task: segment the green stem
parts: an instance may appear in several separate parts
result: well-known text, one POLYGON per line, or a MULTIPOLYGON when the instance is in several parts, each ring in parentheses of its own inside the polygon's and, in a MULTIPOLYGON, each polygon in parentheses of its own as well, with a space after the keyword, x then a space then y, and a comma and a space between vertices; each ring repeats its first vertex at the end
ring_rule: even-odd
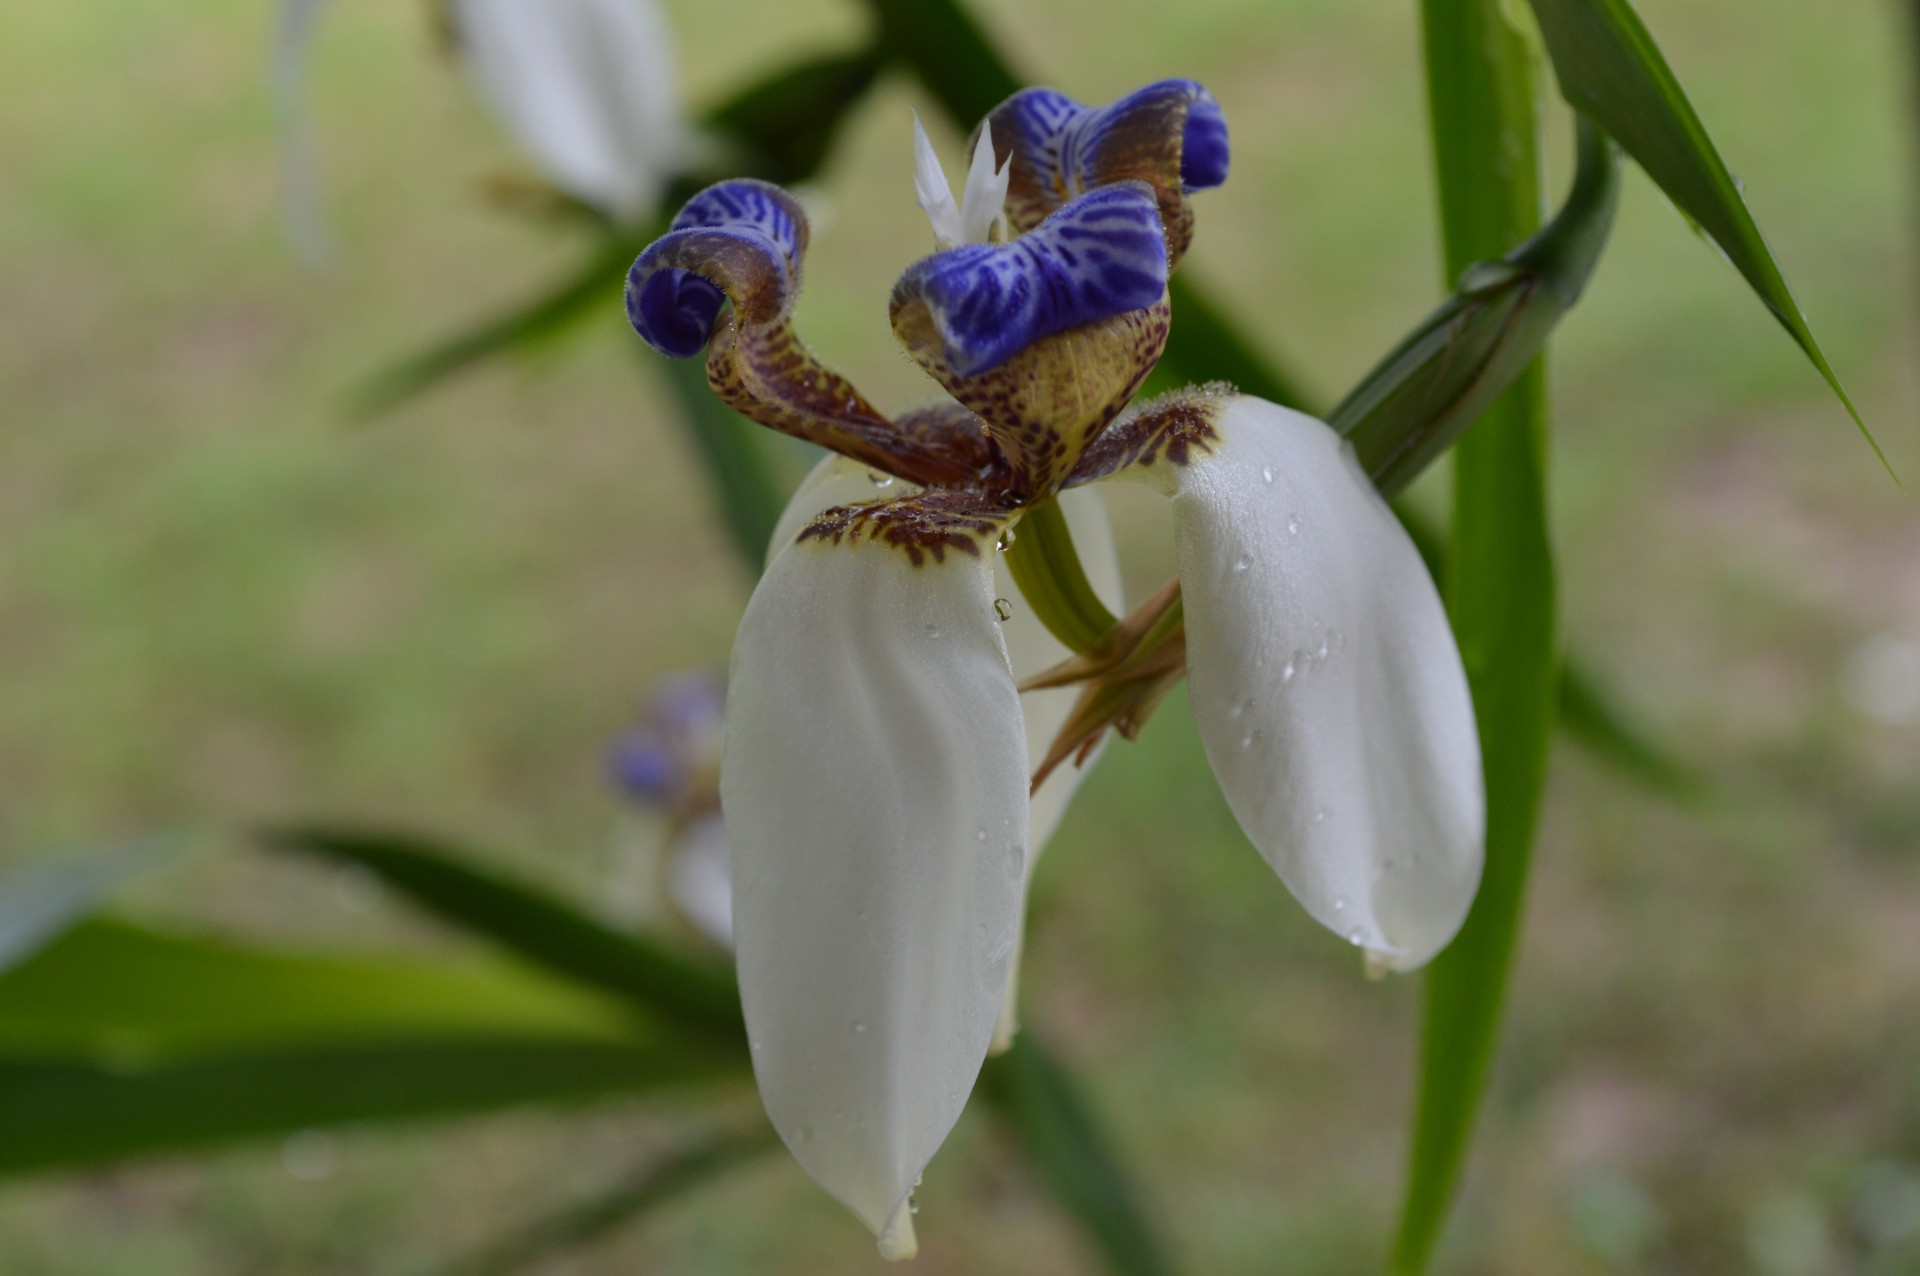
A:
POLYGON ((1079 560, 1064 514, 1055 498, 1048 498, 1028 509, 1006 551, 1006 563, 1023 596, 1051 633, 1069 648, 1079 653, 1091 650, 1118 621, 1096 595, 1079 560))
MULTIPOLYGON (((1536 360, 1456 445, 1454 520, 1448 602, 1475 702, 1488 798, 1486 862, 1479 894, 1460 934, 1427 975, 1417 1107, 1404 1208, 1390 1266, 1400 1276, 1426 1271, 1459 1181, 1492 1058, 1517 931, 1554 716, 1557 669, 1555 583, 1546 512, 1546 408, 1543 370, 1536 360)), ((1539 225, 1540 194, 1533 50, 1507 17, 1501 0, 1422 0, 1423 31, 1447 275, 1449 282, 1473 263, 1496 257, 1539 225)))

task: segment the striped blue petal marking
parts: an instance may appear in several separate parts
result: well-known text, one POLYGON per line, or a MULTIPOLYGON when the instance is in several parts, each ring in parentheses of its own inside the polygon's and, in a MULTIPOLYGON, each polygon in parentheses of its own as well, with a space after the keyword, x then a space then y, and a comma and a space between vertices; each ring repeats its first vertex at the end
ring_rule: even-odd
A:
POLYGON ((917 296, 926 303, 941 334, 948 362, 957 374, 970 377, 994 368, 1034 342, 1063 330, 1155 304, 1165 289, 1168 271, 1166 247, 1154 194, 1144 183, 1127 183, 1097 189, 1061 207, 1029 233, 1006 245, 966 245, 929 256, 909 267, 896 285, 895 294, 917 296))
POLYGON ((1119 151, 1149 147, 1167 140, 1154 136, 1164 120, 1171 124, 1184 109, 1179 158, 1180 179, 1187 192, 1217 187, 1226 180, 1231 155, 1225 117, 1216 99, 1205 87, 1190 79, 1171 79, 1153 83, 1101 108, 1086 107, 1055 89, 1027 89, 1011 98, 1002 109, 1019 134, 1017 145, 1038 175, 1049 180, 1054 189, 1070 194, 1100 185, 1103 162, 1119 151))
POLYGON ((674 357, 691 357, 704 349, 716 318, 728 299, 726 268, 742 258, 763 258, 774 281, 771 286, 785 299, 796 289, 807 236, 806 224, 791 196, 770 184, 747 178, 717 183, 692 198, 676 216, 667 234, 644 250, 628 273, 626 300, 628 316, 636 332, 658 351, 674 357), (691 255, 711 263, 709 269, 666 264, 691 255), (703 251, 689 252, 697 243, 703 251))

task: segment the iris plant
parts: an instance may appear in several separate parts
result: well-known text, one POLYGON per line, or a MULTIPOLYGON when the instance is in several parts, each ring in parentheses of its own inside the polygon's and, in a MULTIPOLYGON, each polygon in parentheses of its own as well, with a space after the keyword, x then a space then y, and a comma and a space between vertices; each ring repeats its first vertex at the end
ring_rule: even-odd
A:
POLYGON ((705 352, 711 387, 744 416, 829 451, 788 507, 771 561, 745 612, 732 656, 721 780, 740 984, 758 1083, 772 1121, 804 1168, 873 1230, 890 1258, 914 1253, 910 1192, 957 1117, 996 1036, 1003 1040, 1032 853, 1050 831, 1084 763, 1108 726, 1133 727, 1184 672, 1207 757, 1245 833, 1312 915, 1363 951, 1375 970, 1417 968, 1447 943, 1464 918, 1480 877, 1485 801, 1468 687, 1440 600, 1414 547, 1342 438, 1322 422, 1214 384, 1133 405, 1173 323, 1166 284, 1195 232, 1191 195, 1225 181, 1230 148, 1221 108, 1198 83, 1170 79, 1093 110, 1046 88, 1017 93, 982 121, 959 203, 920 133, 915 188, 934 225, 937 250, 902 273, 889 303, 894 336, 948 397, 888 415, 809 353, 791 323, 810 231, 800 204, 785 191, 757 181, 726 181, 695 196, 629 273, 627 311, 647 343, 677 358, 705 352), (1062 573, 1115 600, 1112 548, 1095 486, 1110 479, 1143 483, 1172 500, 1180 579, 1076 657, 1024 614, 1060 615, 1047 574, 1028 574, 1024 610, 995 572, 1024 518, 1066 559, 1085 556, 1062 573))

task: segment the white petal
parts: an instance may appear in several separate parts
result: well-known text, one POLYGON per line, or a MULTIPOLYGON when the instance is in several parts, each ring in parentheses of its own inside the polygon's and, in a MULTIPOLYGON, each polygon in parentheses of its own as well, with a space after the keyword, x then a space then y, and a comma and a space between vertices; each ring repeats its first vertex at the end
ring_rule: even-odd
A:
POLYGON ((1222 407, 1213 454, 1196 451, 1189 466, 1158 465, 1132 473, 1173 487, 1192 703, 1208 758, 1243 829, 1313 916, 1393 969, 1411 969, 1430 959, 1457 932, 1477 888, 1483 853, 1485 792, 1466 676, 1440 600, 1417 551, 1344 442, 1322 422, 1263 401, 1240 396, 1222 407))
POLYGON ((454 0, 455 23, 464 57, 479 90, 519 144, 559 188, 617 215, 630 217, 649 210, 687 145, 679 118, 672 43, 660 8, 649 0, 454 0))
MULTIPOLYGON (((735 646, 728 693, 722 799, 732 863, 735 939, 743 1001, 761 1094, 773 1123, 806 1170, 876 1232, 883 1233, 959 1114, 988 1048, 1017 931, 1022 860, 1012 852, 1027 839, 1027 759, 1016 693, 994 610, 990 544, 978 557, 954 551, 916 568, 897 550, 864 538, 837 545, 815 540, 789 544, 773 561, 749 603, 735 646)), ((907 1242, 897 1225, 887 1242, 897 1253, 907 1242)))
POLYGON ((983 123, 972 157, 963 192, 961 206, 961 243, 985 243, 990 241, 990 231, 1002 216, 1011 176, 1011 158, 996 172, 994 151, 990 128, 983 123))
POLYGON ((943 249, 964 241, 961 211, 955 204, 948 181, 919 116, 916 111, 913 116, 915 140, 915 189, 917 202, 932 224, 937 246, 943 249))
POLYGON ((287 228, 297 252, 310 267, 322 267, 332 257, 332 241, 325 217, 312 124, 307 105, 307 72, 321 0, 282 0, 273 74, 276 111, 278 118, 287 228))
MULTIPOLYGON (((1069 763, 1056 768, 1031 799, 1030 842, 1023 882, 1021 943, 1016 946, 1009 972, 1009 984, 994 1042, 995 1053, 1008 1047, 1017 1028, 1017 987, 1024 940, 1025 894, 1038 859, 1059 824, 1081 782, 1097 759, 1097 754, 1082 767, 1069 763)), ((1063 493, 1059 499, 1081 561, 1097 596, 1113 611, 1122 611, 1121 578, 1111 529, 1103 499, 1091 485, 1063 493)), ((999 596, 1011 600, 1014 611, 1003 627, 1016 683, 1064 661, 1073 653, 1053 636, 1019 593, 1003 561, 996 564, 995 587, 999 596)), ((1027 691, 1020 695, 1029 759, 1044 757, 1080 694, 1080 686, 1027 691)))
POLYGON ((677 908, 690 924, 720 947, 732 947, 732 906, 728 845, 722 819, 716 813, 695 819, 677 836, 669 850, 667 888, 677 908))
MULTIPOLYGON (((876 485, 873 471, 858 463, 829 454, 808 473, 778 521, 770 544, 769 560, 794 540, 800 530, 827 508, 908 494, 919 490, 913 485, 881 475, 885 486, 876 485)), ((1095 595, 1117 612, 1122 609, 1121 579, 1111 526, 1098 488, 1088 486, 1061 494, 1060 503, 1095 595)), ((1008 599, 1014 609, 1002 628, 1016 683, 1057 664, 1072 653, 1051 634, 1020 594, 1003 559, 996 555, 994 578, 995 597, 1008 599)), ((1058 767, 1032 797, 1025 871, 1023 876, 1021 915, 1025 913, 1025 893, 1040 855, 1097 755, 1083 768, 1069 764, 1058 767)), ((1078 697, 1078 686, 1025 692, 1019 696, 1029 759, 1044 756, 1078 697)), ((1009 987, 994 1042, 996 1052, 1009 1046, 1017 1026, 1016 988, 1024 934, 1024 923, 1009 968, 1009 987)))

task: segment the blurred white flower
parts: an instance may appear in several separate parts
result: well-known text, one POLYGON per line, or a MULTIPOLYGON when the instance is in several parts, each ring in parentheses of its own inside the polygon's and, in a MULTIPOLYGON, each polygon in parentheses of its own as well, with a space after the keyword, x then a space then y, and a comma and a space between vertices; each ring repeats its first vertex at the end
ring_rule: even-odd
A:
POLYGON ((1883 632, 1865 639, 1848 652, 1839 668, 1839 688, 1844 698, 1857 712, 1893 725, 1920 725, 1920 643, 1883 632))
MULTIPOLYGON (((483 100, 518 146, 556 189, 620 221, 634 220, 650 211, 689 153, 691 136, 680 113, 673 44, 662 12, 655 0, 437 0, 456 55, 483 100)), ((315 151, 305 103, 306 68, 321 0, 283 0, 275 69, 275 97, 280 120, 290 232, 302 254, 316 261, 328 255, 328 238, 321 210, 315 151)))

